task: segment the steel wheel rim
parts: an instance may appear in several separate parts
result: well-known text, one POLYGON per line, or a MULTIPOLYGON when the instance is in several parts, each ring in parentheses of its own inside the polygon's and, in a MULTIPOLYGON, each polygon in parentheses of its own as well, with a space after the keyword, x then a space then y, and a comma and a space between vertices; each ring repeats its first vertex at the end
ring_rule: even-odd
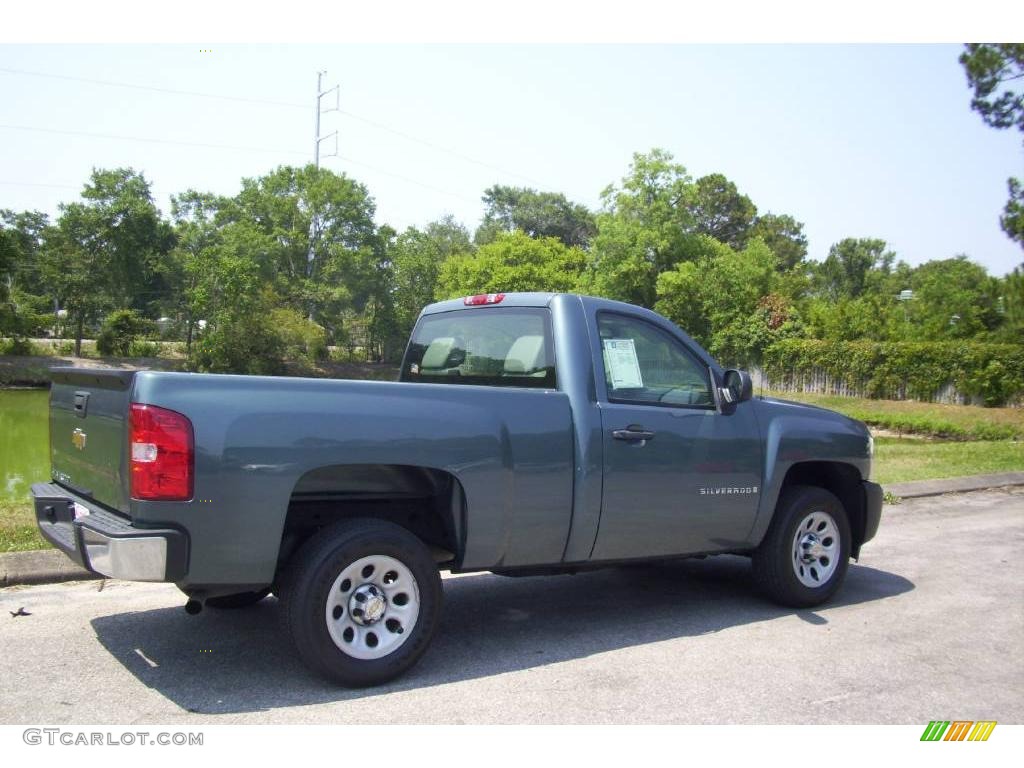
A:
POLYGON ((841 540, 837 524, 829 513, 819 510, 810 513, 803 518, 797 528, 793 538, 791 560, 795 577, 802 585, 812 588, 819 588, 826 584, 839 566, 841 540))
POLYGON ((325 607, 325 620, 330 637, 340 650, 351 657, 362 660, 371 660, 385 657, 403 645, 412 633, 419 615, 420 599, 418 584, 410 569, 397 559, 382 555, 371 555, 357 560, 345 567, 334 581, 328 594, 325 607))

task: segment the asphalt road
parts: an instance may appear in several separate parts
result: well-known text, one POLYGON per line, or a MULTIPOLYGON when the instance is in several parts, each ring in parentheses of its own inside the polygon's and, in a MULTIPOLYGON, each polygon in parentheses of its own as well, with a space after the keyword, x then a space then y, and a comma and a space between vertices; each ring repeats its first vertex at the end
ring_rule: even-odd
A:
POLYGON ((1018 488, 908 501, 885 510, 881 529, 831 605, 812 611, 783 610, 751 594, 748 561, 732 557, 559 577, 504 578, 487 574, 446 578, 444 620, 433 646, 412 673, 384 688, 346 691, 320 682, 292 657, 278 628, 278 606, 273 598, 241 612, 185 615, 183 597, 171 586, 106 581, 0 590, 0 723, 107 724, 271 722, 308 723, 924 723, 939 718, 1024 723, 1024 489, 1018 488), (11 617, 20 608, 32 615, 11 617))

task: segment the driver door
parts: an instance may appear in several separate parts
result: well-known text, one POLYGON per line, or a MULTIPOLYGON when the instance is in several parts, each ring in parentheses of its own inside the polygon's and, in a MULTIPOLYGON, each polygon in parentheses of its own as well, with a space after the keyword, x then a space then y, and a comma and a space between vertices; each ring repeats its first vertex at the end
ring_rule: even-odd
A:
POLYGON ((752 406, 741 403, 730 413, 722 413, 716 405, 711 372, 686 345, 668 331, 638 316, 600 311, 597 316, 606 389, 602 409, 604 479, 600 523, 592 560, 611 560, 720 551, 743 548, 755 519, 761 484, 761 441, 752 406))

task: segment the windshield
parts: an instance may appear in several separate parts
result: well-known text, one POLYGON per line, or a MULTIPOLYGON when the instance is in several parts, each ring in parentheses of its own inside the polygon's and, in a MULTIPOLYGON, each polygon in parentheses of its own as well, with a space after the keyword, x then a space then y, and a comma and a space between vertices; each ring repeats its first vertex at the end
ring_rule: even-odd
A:
POLYGON ((539 308, 490 308, 455 311, 422 317, 416 328, 402 367, 400 381, 540 388, 554 388, 556 384, 548 310, 539 308))

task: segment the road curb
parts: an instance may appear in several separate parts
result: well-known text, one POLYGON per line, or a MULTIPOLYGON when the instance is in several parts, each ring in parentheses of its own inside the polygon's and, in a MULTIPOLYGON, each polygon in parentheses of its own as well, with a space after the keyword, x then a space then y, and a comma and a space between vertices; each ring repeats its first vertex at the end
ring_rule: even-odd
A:
MULTIPOLYGON (((103 578, 80 567, 60 551, 53 549, 21 552, 0 553, 0 588, 21 585, 44 584, 103 578)), ((900 499, 908 499, 1024 485, 1024 472, 1002 473, 892 484, 884 487, 885 491, 900 499)))
POLYGON ((959 493, 1003 487, 1024 485, 1024 472, 1004 473, 979 475, 891 484, 883 487, 886 492, 902 499, 918 498, 941 495, 949 493, 959 493))
POLYGON ((64 554, 56 549, 48 549, 0 554, 0 587, 54 583, 101 578, 97 575, 80 567, 64 554))

